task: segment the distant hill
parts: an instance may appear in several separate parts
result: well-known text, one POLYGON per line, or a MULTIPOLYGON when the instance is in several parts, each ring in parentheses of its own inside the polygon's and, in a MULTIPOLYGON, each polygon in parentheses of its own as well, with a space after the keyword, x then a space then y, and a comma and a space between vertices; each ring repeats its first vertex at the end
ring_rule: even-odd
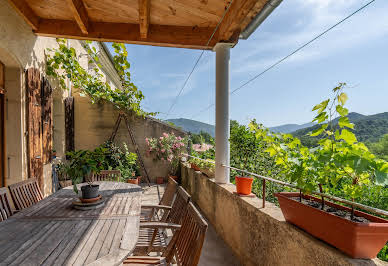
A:
POLYGON ((198 134, 202 131, 209 133, 213 138, 215 134, 215 126, 213 125, 189 119, 180 118, 178 119, 170 119, 166 121, 171 122, 177 126, 182 128, 184 130, 189 132, 198 134))
POLYGON ((286 124, 274 127, 270 127, 269 129, 273 132, 278 133, 290 133, 300 129, 303 129, 315 125, 315 123, 306 123, 304 124, 300 124, 302 125, 296 124, 286 124))
MULTIPOLYGON (((353 112, 349 113, 348 117, 351 122, 355 124, 354 132, 358 140, 364 142, 375 142, 379 140, 383 135, 388 134, 388 112, 381 113, 373 115, 364 115, 357 113, 353 112)), ((302 143, 307 146, 311 147, 316 145, 318 138, 309 136, 307 134, 312 131, 318 128, 320 125, 314 125, 314 126, 298 130, 291 133, 295 136, 301 139, 302 143)), ((333 121, 337 124, 338 119, 333 121)))

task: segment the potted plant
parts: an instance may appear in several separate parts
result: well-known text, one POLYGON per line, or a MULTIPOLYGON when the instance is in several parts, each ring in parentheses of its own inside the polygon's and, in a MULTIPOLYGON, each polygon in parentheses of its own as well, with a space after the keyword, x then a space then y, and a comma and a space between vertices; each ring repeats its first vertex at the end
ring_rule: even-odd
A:
POLYGON ((137 154, 129 152, 127 147, 125 143, 124 144, 124 149, 123 154, 124 154, 118 163, 118 168, 121 172, 121 175, 124 180, 128 183, 137 184, 137 186, 140 182, 140 179, 139 168, 137 164, 137 154))
POLYGON ((69 166, 66 171, 67 175, 71 178, 73 184, 73 188, 74 192, 78 195, 78 189, 77 184, 82 183, 85 179, 88 184, 81 187, 82 196, 80 197, 83 199, 94 199, 98 197, 99 185, 95 184, 94 185, 92 181, 88 181, 88 177, 93 173, 97 173, 101 170, 98 167, 99 161, 98 156, 101 154, 93 154, 93 152, 85 150, 78 150, 80 151, 68 152, 66 155, 68 160, 69 166))
POLYGON ((159 184, 163 184, 164 182, 164 177, 157 177, 156 179, 156 183, 159 184))
MULTIPOLYGON (((196 171, 200 171, 208 177, 213 178, 214 176, 215 165, 213 160, 207 159, 199 160, 201 159, 190 157, 189 162, 191 166, 191 168, 195 170, 196 171)), ((192 154, 196 157, 200 157, 201 155, 197 153, 193 152, 192 154)))
POLYGON ((59 183, 62 189, 63 188, 72 185, 72 181, 67 174, 67 170, 68 171, 70 166, 69 165, 67 162, 60 162, 55 166, 55 170, 58 178, 59 183))
POLYGON ((344 106, 348 96, 343 91, 345 84, 341 84, 334 89, 334 98, 323 101, 312 109, 318 113, 313 121, 318 123, 317 127, 310 135, 320 138, 317 147, 310 149, 302 145, 299 139, 295 138, 291 135, 284 135, 278 134, 268 135, 263 131, 257 130, 256 134, 263 136, 270 145, 267 151, 272 156, 276 158, 276 163, 283 169, 283 173, 301 189, 300 193, 284 192, 276 194, 286 221, 290 222, 341 250, 353 258, 374 258, 388 240, 388 220, 346 207, 328 201, 323 198, 314 197, 309 194, 318 188, 320 192, 325 192, 332 187, 338 188, 348 200, 356 201, 369 184, 388 185, 388 162, 375 158, 363 143, 357 141, 356 136, 351 131, 354 127, 347 117, 348 111, 344 106))
MULTIPOLYGON (((186 145, 187 139, 179 136, 175 136, 174 133, 165 133, 159 138, 146 138, 146 142, 148 146, 148 153, 153 154, 155 159, 158 160, 169 163, 169 176, 177 180, 177 173, 179 165, 180 160, 180 156, 186 145)), ((157 183, 164 183, 164 178, 157 177, 157 183)))

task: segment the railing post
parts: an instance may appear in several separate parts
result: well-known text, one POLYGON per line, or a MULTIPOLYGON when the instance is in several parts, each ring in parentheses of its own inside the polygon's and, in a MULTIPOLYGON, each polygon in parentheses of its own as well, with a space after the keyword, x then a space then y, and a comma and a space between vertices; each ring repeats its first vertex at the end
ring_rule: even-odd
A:
POLYGON ((218 183, 230 183, 230 169, 221 165, 229 165, 230 158, 229 141, 230 132, 229 109, 229 98, 230 86, 229 81, 230 59, 230 44, 224 43, 218 43, 214 49, 216 53, 216 82, 215 125, 215 142, 216 146, 215 155, 215 181, 218 183))
POLYGON ((263 180, 263 186, 262 190, 263 188, 262 195, 263 193, 262 200, 263 200, 262 207, 265 208, 266 194, 266 181, 265 179, 261 179, 263 180))

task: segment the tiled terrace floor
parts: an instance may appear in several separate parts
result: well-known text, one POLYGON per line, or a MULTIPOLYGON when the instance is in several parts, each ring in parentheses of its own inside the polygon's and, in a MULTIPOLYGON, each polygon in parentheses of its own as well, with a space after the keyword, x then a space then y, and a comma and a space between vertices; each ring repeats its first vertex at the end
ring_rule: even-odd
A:
MULTIPOLYGON (((208 221, 209 227, 206 234, 205 241, 199 263, 199 266, 239 266, 240 264, 236 257, 235 257, 230 249, 224 242, 217 234, 212 225, 208 221)), ((149 187, 145 184, 141 184, 144 190, 142 200, 143 204, 157 204, 159 201, 161 196, 163 195, 165 186, 161 185, 158 186, 154 184, 149 187)))

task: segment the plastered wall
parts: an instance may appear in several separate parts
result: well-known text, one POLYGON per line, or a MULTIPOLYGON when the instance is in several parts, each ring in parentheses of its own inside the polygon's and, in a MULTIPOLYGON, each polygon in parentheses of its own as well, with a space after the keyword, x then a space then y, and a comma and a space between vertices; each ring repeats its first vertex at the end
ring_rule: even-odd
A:
MULTIPOLYGON (((85 97, 81 97, 76 93, 74 93, 75 103, 75 149, 93 149, 108 140, 112 133, 119 113, 110 103, 103 104, 91 104, 89 98, 85 97)), ((173 132, 176 136, 184 136, 185 133, 172 127, 151 118, 145 118, 129 116, 130 124, 147 170, 150 176, 152 182, 154 182, 156 177, 167 177, 169 168, 169 164, 161 161, 155 161, 153 157, 149 157, 146 152, 147 148, 145 141, 145 137, 160 137, 165 132, 169 133, 173 132)), ((115 142, 120 146, 124 141, 130 150, 134 152, 134 147, 131 142, 129 134, 123 120, 116 137, 115 142)))

